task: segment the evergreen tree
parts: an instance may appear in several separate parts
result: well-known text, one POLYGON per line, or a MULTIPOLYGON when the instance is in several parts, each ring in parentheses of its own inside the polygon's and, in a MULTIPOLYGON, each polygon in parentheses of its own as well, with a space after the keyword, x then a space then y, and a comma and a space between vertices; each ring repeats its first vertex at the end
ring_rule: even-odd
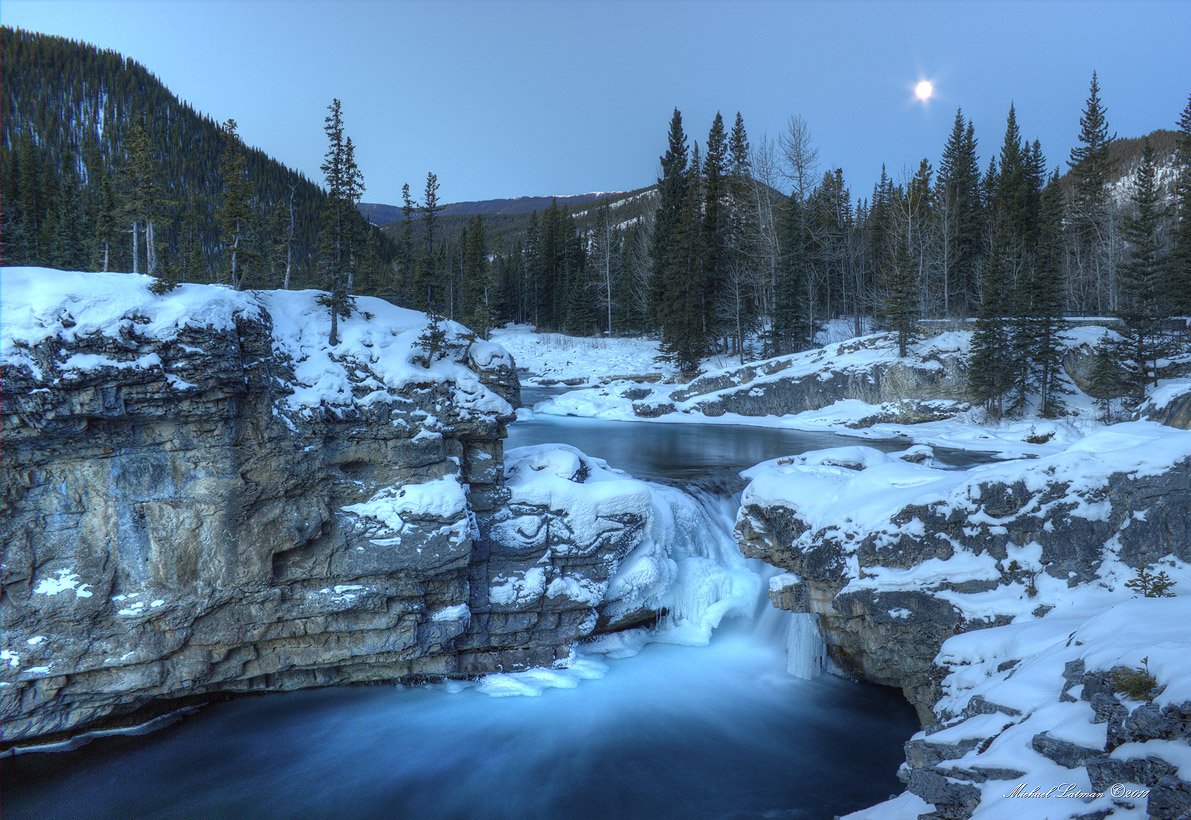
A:
POLYGON ((428 310, 440 310, 443 297, 440 291, 435 253, 435 245, 438 214, 442 209, 438 201, 439 182, 436 174, 428 172, 424 190, 423 202, 420 208, 423 230, 423 244, 419 262, 418 280, 419 284, 419 296, 422 301, 421 308, 428 310))
POLYGON ((1001 240, 994 242, 987 263, 983 285, 981 306, 972 336, 969 366, 969 391, 975 401, 984 405, 991 414, 997 417, 1003 416, 1005 392, 1010 388, 1014 370, 1010 356, 1011 342, 1006 316, 1007 295, 1010 285, 1008 254, 1001 240))
POLYGON ((1105 332, 1098 341, 1093 350, 1093 357, 1088 392, 1093 396, 1100 411, 1101 421, 1107 425, 1113 422, 1113 399, 1121 396, 1122 384, 1121 374, 1116 359, 1118 344, 1105 332))
POLYGON ((127 145, 127 158, 122 177, 124 185, 125 224, 130 224, 132 269, 134 273, 139 271, 139 242, 142 230, 145 236, 148 272, 153 275, 155 265, 155 253, 151 244, 153 219, 158 203, 158 175, 155 161, 152 155, 148 136, 143 126, 138 121, 130 127, 127 145))
POLYGON ((681 284, 682 260, 677 241, 682 227, 683 204, 686 198, 688 149, 680 111, 675 107, 670 123, 667 149, 660 159, 662 173, 658 181, 658 206, 655 217, 652 241, 652 272, 650 280, 649 314, 650 323, 664 330, 662 315, 672 294, 681 284))
POLYGON ((224 123, 228 138, 220 164, 220 172, 223 182, 224 190, 219 215, 223 233, 223 243, 228 255, 230 283, 235 290, 242 289, 244 282, 244 257, 250 253, 245 246, 251 212, 249 202, 251 189, 246 176, 246 164, 242 146, 237 133, 237 124, 233 118, 224 123))
POLYGON ((728 275, 728 231, 727 202, 728 146, 722 115, 717 111, 708 135, 705 158, 702 165, 702 184, 704 199, 702 208, 701 271, 701 283, 694 282, 690 284, 700 288, 700 328, 705 338, 710 339, 719 336, 714 307, 716 294, 723 292, 728 275))
POLYGON ((918 268, 911 257, 909 239, 903 237, 897 242, 890 276, 884 287, 885 301, 881 313, 888 325, 897 335, 899 357, 905 357, 909 346, 917 336, 917 324, 919 316, 920 279, 918 268))
POLYGON ((347 136, 344 141, 343 148, 342 184, 341 195, 345 212, 344 234, 346 247, 345 261, 347 266, 346 293, 350 295, 356 293, 356 275, 367 255, 367 236, 366 227, 356 210, 365 189, 363 176, 355 159, 355 148, 351 137, 347 136))
POLYGON ((350 303, 343 276, 347 256, 348 230, 348 171, 346 163, 346 146, 340 101, 336 97, 328 106, 328 113, 324 121, 324 132, 329 143, 321 166, 327 189, 322 253, 325 275, 325 285, 328 292, 326 303, 330 312, 329 345, 334 346, 339 343, 338 324, 340 316, 350 313, 350 303))
POLYGON ((1137 213, 1125 222, 1125 237, 1129 247, 1128 258, 1121 267, 1121 306, 1119 314, 1124 324, 1124 338, 1120 351, 1120 359, 1126 365, 1128 393, 1133 401, 1140 402, 1144 397, 1146 385, 1158 382, 1157 362, 1163 352, 1159 320, 1163 312, 1162 305, 1166 296, 1161 275, 1162 261, 1159 255, 1158 232, 1160 209, 1153 150, 1148 137, 1144 142, 1142 159, 1132 199, 1137 213))
POLYGON ((979 264, 982 254, 982 214, 979 171, 973 124, 963 118, 962 110, 957 109, 954 125, 944 149, 937 178, 937 198, 941 231, 943 308, 944 315, 968 315, 977 304, 979 264))
POLYGON ((397 294, 403 303, 407 300, 416 300, 416 289, 414 278, 415 260, 416 256, 414 244, 414 215, 418 207, 412 198, 409 183, 404 183, 402 187, 402 221, 398 257, 400 273, 400 281, 397 288, 397 294))
POLYGON ((1070 253, 1075 276, 1081 280, 1076 291, 1079 296, 1078 308, 1102 313, 1112 308, 1115 301, 1115 285, 1111 261, 1108 255, 1107 239, 1111 217, 1108 207, 1107 185, 1112 168, 1110 149, 1115 137, 1109 134, 1106 110, 1101 101, 1097 74, 1093 72, 1087 101, 1080 120, 1079 143, 1071 152, 1069 161, 1072 195, 1068 214, 1071 243, 1070 253))
POLYGON ((1059 184, 1059 177, 1057 169, 1043 193, 1040 216, 1039 239, 1031 294, 1033 336, 1029 359, 1037 375, 1040 414, 1045 418, 1057 418, 1066 409, 1061 395, 1071 392, 1063 386, 1061 378, 1064 351, 1060 336, 1067 326, 1062 317, 1064 304, 1063 256, 1063 197, 1059 184))
POLYGON ((698 145, 693 146, 691 165, 686 175, 685 194, 675 239, 675 244, 678 255, 661 314, 662 338, 661 347, 663 354, 677 365, 681 373, 692 376, 697 372, 700 360, 705 354, 707 337, 704 324, 704 289, 703 285, 705 258, 703 243, 706 236, 701 206, 704 196, 698 145))
POLYGON ((733 176, 739 179, 747 178, 750 174, 750 145, 741 113, 737 112, 729 140, 730 171, 733 176))
POLYGON ((1179 120, 1176 155, 1177 169, 1176 199, 1171 252, 1169 259, 1169 280, 1173 306, 1182 316, 1191 316, 1191 94, 1179 120))
POLYGON ((118 207, 115 196, 115 190, 110 176, 102 164, 97 164, 93 169, 91 175, 94 181, 93 214, 91 222, 93 237, 93 264, 98 270, 107 272, 110 268, 113 246, 117 240, 117 229, 118 207))
POLYGON ((493 321, 491 268, 488 256, 487 244, 482 215, 476 214, 469 221, 465 231, 463 243, 463 303, 467 325, 482 338, 487 339, 493 321))

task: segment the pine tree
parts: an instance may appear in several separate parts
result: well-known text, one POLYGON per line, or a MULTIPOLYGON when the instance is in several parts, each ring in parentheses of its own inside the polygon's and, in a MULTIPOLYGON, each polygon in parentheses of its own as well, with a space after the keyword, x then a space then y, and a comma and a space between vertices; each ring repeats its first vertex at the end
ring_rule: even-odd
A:
POLYGON ((414 245, 414 215, 418 207, 412 198, 409 183, 404 183, 402 187, 402 221, 398 257, 400 276, 397 293, 401 301, 416 300, 416 286, 414 280, 414 272, 416 255, 414 245))
POLYGON ((700 296, 700 327, 705 338, 710 339, 719 335, 714 308, 716 294, 723 292, 728 274, 728 238, 727 197, 728 145, 722 115, 717 111, 708 135, 705 158, 702 165, 702 182, 704 198, 702 209, 701 271, 700 296))
POLYGON ((1095 399, 1100 412, 1102 423, 1109 424, 1113 419, 1112 401, 1121 395, 1122 385, 1121 372, 1116 360, 1116 355, 1119 343, 1110 338, 1107 332, 1100 337, 1094 348, 1088 391, 1095 399))
POLYGON ((980 178, 973 124, 963 118, 962 110, 957 109, 954 126, 944 149, 937 177, 938 214, 941 225, 943 308, 944 315, 966 315, 976 306, 977 280, 982 249, 982 211, 980 199, 980 178))
POLYGON ((688 152, 681 112, 675 107, 670 123, 667 149, 660 159, 661 175, 658 181, 658 205, 655 217, 652 241, 652 271, 650 279, 649 315, 651 324, 664 331, 663 314, 673 293, 681 286, 682 259, 677 240, 682 227, 683 206, 686 198, 688 152))
POLYGON ((1013 369, 1010 355, 1011 341, 1006 316, 1007 295, 1010 287, 1007 254, 1000 241, 993 244, 987 263, 983 284, 981 306, 972 336, 969 369, 969 391, 975 401, 982 403, 992 416, 999 417, 1004 413, 1004 395, 1011 385, 1013 369))
POLYGON ((737 112, 729 140, 730 171, 733 176, 739 179, 747 178, 750 174, 750 145, 741 113, 737 112))
POLYGON ((891 328, 897 335, 899 357, 905 358, 909 346, 917 336, 917 324, 919 316, 920 277, 918 268, 910 254, 909 238, 903 237, 896 241, 896 248, 889 278, 884 287, 885 299, 881 314, 891 328))
POLYGON ((1159 196, 1152 145, 1147 137, 1143 144, 1142 160, 1132 199, 1137 213, 1125 222, 1125 237, 1129 247, 1128 258, 1121 267, 1121 297, 1119 314, 1124 324, 1124 339, 1120 352, 1128 373, 1128 391, 1133 401, 1140 402, 1144 397, 1146 386, 1158 382, 1157 362, 1163 352, 1159 320, 1162 314, 1162 304, 1165 297, 1158 243, 1159 211, 1159 196))
POLYGON ((349 296, 356 292, 356 276, 365 255, 367 238, 366 227, 360 218, 356 209, 365 189, 363 176, 355 159, 355 148, 351 137, 347 136, 344 141, 343 160, 342 198, 345 215, 345 237, 346 251, 345 260, 347 264, 346 292, 349 296))
POLYGON ((1061 378, 1064 351, 1061 342, 1061 335, 1067 326, 1062 317, 1064 301, 1063 256, 1063 200, 1057 168, 1042 195, 1039 232, 1039 241, 1032 281, 1032 302, 1033 342, 1029 355, 1037 376, 1040 415, 1045 418, 1057 418, 1066 409, 1061 395, 1071 392, 1063 386, 1061 378))
POLYGON ((476 214, 469 221, 464 233, 463 246, 463 303, 467 324, 479 337, 487 339, 493 321, 491 267, 488 257, 487 244, 482 215, 476 214))
POLYGON ((1176 155, 1177 169, 1176 205, 1171 252, 1168 263, 1171 298, 1174 307, 1182 316, 1191 316, 1191 94, 1181 115, 1177 125, 1179 129, 1176 155))
POLYGON ((224 190, 219 215, 223 233, 223 242, 228 254, 230 284, 237 290, 242 289, 244 282, 244 256, 249 253, 246 247, 248 224, 251 213, 249 204, 250 186, 246 176, 246 164, 242 145, 237 133, 237 124, 234 119, 228 119, 225 124, 227 143, 220 161, 220 172, 223 182, 224 190))
POLYGON ((153 275, 155 265, 155 252, 152 245, 152 226, 158 203, 158 170, 152 154, 146 129, 138 122, 134 122, 128 132, 126 161, 123 174, 124 186, 125 223, 130 225, 132 269, 134 273, 139 271, 139 243, 141 232, 145 234, 148 272, 153 275))
POLYGON ((1071 151, 1069 161, 1072 195, 1069 211, 1072 264, 1081 281, 1077 292, 1084 294, 1076 308, 1102 313, 1113 308, 1115 303, 1115 284, 1106 240, 1111 216, 1108 209, 1107 185, 1112 169, 1110 147, 1116 137, 1109 134, 1106 110, 1101 101, 1097 74, 1093 72, 1087 101, 1080 120, 1079 145, 1071 151))
POLYGON ((423 231, 423 245, 419 261, 419 296, 422 301, 421 308, 428 310, 441 310, 443 298, 439 288, 435 249, 437 218, 442 209, 438 201, 439 182, 436 173, 428 172, 425 185, 423 201, 420 208, 423 231))
POLYGON ((338 327, 339 317, 350 313, 350 303, 343 276, 347 255, 349 208, 347 196, 349 188, 346 147, 340 99, 334 98, 328 107, 328 114, 324 120, 324 131, 328 140, 328 147, 321 167, 327 188, 322 250, 327 296, 325 301, 330 313, 329 345, 334 346, 339 342, 338 327))
POLYGON ((704 323, 704 289, 703 285, 706 255, 703 246, 706 234, 704 217, 701 212, 704 195, 698 144, 692 148, 692 161, 686 177, 685 194, 675 239, 675 244, 678 257, 661 315, 663 354, 677 365, 682 374, 692 376, 697 372, 700 360, 705 355, 707 337, 704 323))

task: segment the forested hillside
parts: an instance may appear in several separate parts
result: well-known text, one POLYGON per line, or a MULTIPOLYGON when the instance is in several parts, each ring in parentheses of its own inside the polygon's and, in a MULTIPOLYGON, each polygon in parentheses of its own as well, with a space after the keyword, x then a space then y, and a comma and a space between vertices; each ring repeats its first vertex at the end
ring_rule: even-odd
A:
POLYGON ((226 281, 236 287, 321 286, 342 316, 351 311, 350 293, 373 294, 462 321, 484 336, 492 325, 513 321, 576 334, 642 334, 660 337, 664 354, 689 373, 709 354, 776 355, 808 348, 823 321, 846 318, 860 331, 870 318, 897 332, 904 351, 925 318, 974 322, 971 392, 994 414, 1014 413, 1031 404, 1048 416, 1063 412, 1056 340, 1067 315, 1117 316, 1125 330, 1106 342, 1097 371, 1097 392, 1138 400, 1186 348, 1187 338, 1170 332, 1173 317, 1191 314, 1191 108, 1170 114, 1178 129, 1117 140, 1094 73, 1069 156, 1048 156, 1010 105, 1003 125, 978 127, 958 109, 948 139, 900 175, 884 171, 872 190, 856 191, 840 168, 824 167, 808 123, 793 115, 782 134, 751 139, 740 112, 728 123, 717 113, 703 140, 689 138, 680 110, 672 112, 655 186, 571 204, 555 199, 537 211, 535 199, 445 205, 432 171, 418 191, 405 185, 402 203, 383 212, 398 217, 379 231, 360 214, 364 183, 337 99, 322 126, 330 143, 322 167, 324 189, 239 141, 232 120, 220 126, 175 98, 148 70, 109 51, 63 39, 3 29, 3 252, 5 264, 43 264, 65 268, 146 270, 164 280, 226 281))
MULTIPOLYGON (((243 158, 241 174, 248 184, 239 253, 246 286, 270 287, 282 284, 287 257, 292 269, 291 284, 316 285, 323 280, 318 268, 320 217, 327 196, 314 182, 270 158, 264 151, 244 146, 222 125, 175 97, 148 69, 116 53, 66 39, 0 27, 0 81, 3 85, 3 133, 0 162, 3 184, 3 256, 5 264, 43 264, 72 269, 145 270, 191 281, 227 281, 231 268, 219 215, 227 182, 220 164, 231 148, 243 158), (132 223, 140 223, 134 262, 132 223)), ((392 246, 373 231, 368 268, 375 279, 392 255, 392 246)))

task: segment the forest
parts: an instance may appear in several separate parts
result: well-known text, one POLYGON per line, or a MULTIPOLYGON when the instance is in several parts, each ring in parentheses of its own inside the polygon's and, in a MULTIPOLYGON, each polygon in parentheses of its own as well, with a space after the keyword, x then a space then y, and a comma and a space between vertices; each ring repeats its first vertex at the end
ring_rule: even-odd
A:
POLYGON ((225 282, 237 288, 317 287, 326 290, 333 317, 352 311, 351 294, 375 295, 463 322, 480 334, 509 321, 580 335, 650 335, 661 339, 663 353, 690 374, 712 353, 754 358, 806 350, 824 321, 848 317, 859 335, 871 326, 896 331, 902 353, 927 328, 972 327, 971 395, 997 417, 1033 408, 1048 418, 1063 414, 1059 337, 1071 317, 1112 317, 1114 330, 1097 350, 1096 394, 1133 404, 1188 345, 1185 317, 1191 313, 1191 101, 1167 129, 1139 139, 1117 139, 1093 73, 1080 120, 1071 124, 1078 146, 1058 161, 1025 135, 1010 105, 1000 139, 982 135, 960 109, 937 161, 924 158, 897 179, 884 170, 874 188, 855 194, 840 168, 823 168, 809 124, 795 114, 780 135, 751 141, 740 112, 729 125, 717 114, 702 142, 690 137, 676 108, 663 135, 656 187, 567 209, 557 203, 495 233, 482 214, 448 230, 433 171, 417 191, 405 185, 399 219, 380 231, 359 213, 364 184, 338 99, 328 105, 321 186, 242 143, 233 121, 218 124, 181 102, 141 65, 83 43, 0 28, 5 93, 2 154, 3 264, 148 272, 168 287, 178 281, 225 282))

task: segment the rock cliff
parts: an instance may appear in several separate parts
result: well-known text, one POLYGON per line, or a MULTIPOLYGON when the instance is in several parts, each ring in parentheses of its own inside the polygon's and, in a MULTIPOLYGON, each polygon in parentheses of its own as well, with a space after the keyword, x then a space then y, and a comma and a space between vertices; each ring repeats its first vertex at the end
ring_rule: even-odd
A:
POLYGON ((962 473, 921 463, 921 448, 892 457, 864 447, 839 448, 769 462, 751 470, 736 529, 745 551, 789 571, 771 582, 771 598, 777 606, 816 615, 833 661, 847 675, 903 689, 927 727, 907 745, 906 796, 862 816, 968 817, 981 806, 989 808, 1021 782, 1047 788, 1070 782, 1093 796, 1071 803, 1058 796, 1045 810, 1062 817, 1135 808, 1163 817, 1191 810, 1191 759, 1185 752, 1191 736, 1191 640, 1184 631, 1191 609, 1191 435, 1148 421, 1112 426, 1053 456, 977 467, 962 473), (1173 599, 1142 597, 1128 586, 1143 565, 1169 573, 1181 595, 1173 599), (1146 693, 1125 694, 1117 675, 1145 671, 1156 681, 1146 693), (1109 793, 1119 783, 1135 785, 1132 797, 1109 793))
MULTIPOLYGON (((3 270, 3 463, 0 469, 0 615, 5 625, 0 670, 0 713, 4 743, 65 734, 149 705, 215 692, 274 691, 331 684, 490 672, 552 662, 568 654, 572 640, 596 627, 595 605, 552 607, 498 594, 512 554, 524 548, 507 535, 509 494, 503 475, 503 438, 519 393, 512 359, 502 350, 449 323, 449 344, 431 352, 418 347, 427 317, 364 297, 340 324, 340 342, 328 346, 329 317, 316 292, 241 292, 190 284, 157 296, 148 277, 25 269, 3 270)), ((604 583, 610 570, 601 556, 624 554, 626 534, 601 530, 572 550, 576 590, 595 572, 604 583)), ((523 531, 546 530, 538 510, 516 518, 523 531)), ((551 531, 535 557, 564 541, 551 531)), ((639 525, 628 519, 617 524, 630 535, 639 525)))

